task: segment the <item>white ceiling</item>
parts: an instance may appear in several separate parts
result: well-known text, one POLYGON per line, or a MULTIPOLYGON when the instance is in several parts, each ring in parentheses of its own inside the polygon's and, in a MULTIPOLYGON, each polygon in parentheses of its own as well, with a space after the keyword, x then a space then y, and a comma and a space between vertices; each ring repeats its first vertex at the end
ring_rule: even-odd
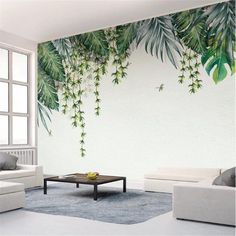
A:
POLYGON ((8 32, 37 42, 41 42, 55 39, 95 30, 126 23, 162 15, 164 15, 175 12, 212 4, 223 1, 225 0, 0 0, 0 30, 8 32))

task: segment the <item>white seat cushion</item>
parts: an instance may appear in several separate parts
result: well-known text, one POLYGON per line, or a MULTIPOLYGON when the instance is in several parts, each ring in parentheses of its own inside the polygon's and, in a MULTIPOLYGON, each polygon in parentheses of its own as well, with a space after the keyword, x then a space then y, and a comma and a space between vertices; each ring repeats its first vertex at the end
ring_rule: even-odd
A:
POLYGON ((1 181, 0 182, 0 195, 11 193, 19 192, 24 191, 24 184, 20 183, 7 182, 1 181))
POLYGON ((155 172, 148 174, 145 175, 145 178, 148 179, 166 180, 183 181, 196 182, 201 181, 207 178, 217 177, 220 173, 220 169, 206 168, 158 168, 155 172))
POLYGON ((17 178, 23 177, 34 176, 35 174, 35 172, 31 170, 4 170, 0 171, 0 180, 5 180, 17 178))
POLYGON ((173 175, 169 174, 164 175, 163 173, 163 175, 159 174, 148 174, 150 175, 145 175, 145 178, 148 179, 165 180, 182 181, 192 182, 196 182, 201 181, 205 179, 205 177, 198 176, 184 175, 173 175))
POLYGON ((170 175, 168 174, 175 175, 180 175, 187 176, 185 175, 196 176, 202 176, 209 177, 216 176, 220 174, 220 169, 216 168, 159 168, 153 173, 160 174, 164 174, 170 175))

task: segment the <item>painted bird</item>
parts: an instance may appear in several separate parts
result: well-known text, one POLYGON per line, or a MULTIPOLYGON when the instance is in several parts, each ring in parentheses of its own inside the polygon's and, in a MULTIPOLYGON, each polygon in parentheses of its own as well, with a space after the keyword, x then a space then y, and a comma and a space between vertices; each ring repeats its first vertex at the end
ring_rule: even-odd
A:
POLYGON ((157 88, 160 93, 164 88, 164 84, 162 84, 158 87, 156 87, 156 90, 157 88))

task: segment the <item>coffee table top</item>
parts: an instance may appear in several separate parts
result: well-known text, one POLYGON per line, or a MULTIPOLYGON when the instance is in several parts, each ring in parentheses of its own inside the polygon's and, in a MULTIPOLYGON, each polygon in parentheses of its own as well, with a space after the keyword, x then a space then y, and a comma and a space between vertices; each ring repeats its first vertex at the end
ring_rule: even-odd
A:
POLYGON ((59 176, 47 177, 43 180, 49 181, 62 182, 77 183, 94 185, 97 184, 102 184, 126 179, 126 177, 117 176, 99 175, 96 180, 90 180, 88 179, 86 174, 76 173, 73 174, 65 175, 61 177, 59 176))

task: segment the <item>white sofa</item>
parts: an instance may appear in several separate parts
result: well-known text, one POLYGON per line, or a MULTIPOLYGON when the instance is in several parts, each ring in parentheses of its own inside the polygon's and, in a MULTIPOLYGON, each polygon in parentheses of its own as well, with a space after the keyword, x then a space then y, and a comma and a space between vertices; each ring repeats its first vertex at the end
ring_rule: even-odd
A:
POLYGON ((18 164, 16 170, 6 170, 0 171, 0 181, 9 182, 20 183, 24 184, 25 188, 29 188, 43 185, 43 171, 42 166, 34 165, 22 165, 18 164))
POLYGON ((19 165, 18 163, 16 170, 4 170, 0 171, 0 212, 3 212, 16 209, 23 207, 24 207, 25 203, 25 188, 29 188, 33 187, 42 186, 43 184, 43 170, 41 166, 35 165, 19 165))
POLYGON ((173 193, 173 186, 178 183, 196 183, 203 180, 211 178, 214 178, 220 174, 220 169, 216 168, 159 168, 157 169, 151 173, 145 175, 144 178, 144 190, 146 191, 165 192, 169 193, 173 193))
POLYGON ((235 225, 235 201, 236 189, 235 187, 221 186, 217 186, 212 184, 215 178, 221 174, 226 169, 208 168, 207 169, 201 168, 160 168, 152 173, 145 175, 144 186, 145 191, 152 191, 172 193, 173 203, 173 216, 178 219, 192 220, 213 223, 229 225, 235 225))
POLYGON ((173 216, 178 219, 183 219, 215 223, 229 225, 235 225, 235 199, 236 191, 235 187, 221 186, 212 185, 214 178, 212 179, 206 180, 196 183, 184 183, 174 185, 173 198, 173 216))

